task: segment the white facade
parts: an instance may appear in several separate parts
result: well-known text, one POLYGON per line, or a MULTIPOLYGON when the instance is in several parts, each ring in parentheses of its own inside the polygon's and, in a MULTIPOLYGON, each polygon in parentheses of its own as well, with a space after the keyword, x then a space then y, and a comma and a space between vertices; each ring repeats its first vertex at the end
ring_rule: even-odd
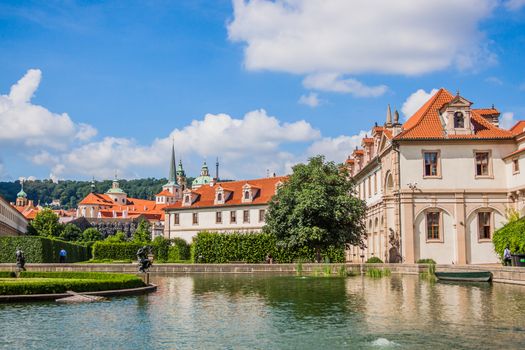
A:
POLYGON ((185 239, 189 244, 200 231, 217 232, 240 232, 245 233, 260 232, 265 223, 264 218, 266 213, 267 205, 245 205, 243 206, 221 207, 215 207, 185 210, 179 210, 165 215, 166 219, 164 226, 165 228, 165 238, 173 238, 177 237, 185 239), (235 215, 235 221, 232 220, 232 215, 235 215), (196 223, 193 221, 196 216, 196 223), (176 221, 178 215, 178 224, 176 221))
POLYGON ((368 236, 363 247, 351 247, 346 258, 352 261, 365 261, 374 255, 385 261, 401 260, 410 264, 420 259, 432 259, 439 263, 468 264, 497 263, 499 259, 494 250, 491 238, 494 231, 506 223, 506 213, 510 210, 517 210, 521 216, 525 215, 525 185, 523 139, 525 134, 501 129, 497 125, 499 113, 494 109, 470 109, 472 103, 459 96, 454 97, 442 89, 433 98, 402 126, 396 119, 393 124, 389 111, 384 128, 375 126, 372 137, 363 139, 363 149, 355 151, 347 162, 351 174, 356 182, 357 195, 365 201, 368 209, 365 223, 368 236))

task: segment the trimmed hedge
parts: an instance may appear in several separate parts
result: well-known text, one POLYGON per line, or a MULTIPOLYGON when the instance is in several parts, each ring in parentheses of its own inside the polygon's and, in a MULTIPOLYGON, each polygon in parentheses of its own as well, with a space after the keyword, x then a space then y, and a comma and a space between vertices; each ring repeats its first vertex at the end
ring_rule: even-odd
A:
POLYGON ((0 271, 0 278, 11 278, 16 276, 16 273, 11 271, 0 271))
POLYGON ((97 241, 93 246, 93 260, 103 260, 107 259, 112 260, 137 260, 136 254, 139 249, 145 245, 143 243, 125 242, 114 243, 110 242, 102 241, 97 241))
POLYGON ((503 256, 504 250, 508 244, 510 250, 512 254, 525 254, 525 217, 520 219, 509 223, 494 232, 492 241, 493 241, 495 252, 501 257, 503 256))
POLYGON ((372 257, 370 258, 365 262, 369 264, 372 263, 383 263, 383 262, 380 258, 376 257, 372 257))
MULTIPOLYGON (((145 245, 145 243, 127 242, 116 242, 98 241, 93 246, 93 260, 137 260, 136 254, 139 249, 145 245)), ((188 260, 190 257, 190 246, 182 239, 167 240, 165 239, 157 239, 152 242, 148 242, 147 245, 151 246, 155 261, 162 262, 173 262, 183 260, 188 260)))
POLYGON ((90 259, 90 250, 84 246, 54 239, 36 236, 14 236, 12 237, 0 237, 0 263, 16 263, 16 252, 17 248, 21 248, 24 253, 26 259, 26 263, 55 263, 59 262, 59 251, 64 248, 67 252, 67 262, 75 262, 86 261, 90 259))
POLYGON ((120 289, 136 288, 145 286, 144 282, 138 277, 134 275, 106 273, 76 272, 20 272, 21 278, 0 282, 0 294, 7 295, 36 294, 41 294, 64 293, 69 290, 77 292, 85 292, 120 289))
POLYGON ((418 264, 434 264, 434 265, 436 264, 435 260, 434 260, 430 258, 425 258, 427 259, 419 259, 415 262, 418 264))
MULTIPOLYGON (((275 262, 282 263, 290 263, 296 261, 311 262, 315 261, 315 251, 313 248, 305 247, 292 251, 277 246, 276 238, 272 235, 264 233, 218 233, 200 232, 194 239, 192 246, 193 250, 191 255, 194 262, 203 263, 222 263, 235 262, 260 263, 265 261, 267 254, 271 254, 275 262)), ((344 262, 344 247, 339 248, 331 247, 321 252, 323 259, 332 262, 344 262)))

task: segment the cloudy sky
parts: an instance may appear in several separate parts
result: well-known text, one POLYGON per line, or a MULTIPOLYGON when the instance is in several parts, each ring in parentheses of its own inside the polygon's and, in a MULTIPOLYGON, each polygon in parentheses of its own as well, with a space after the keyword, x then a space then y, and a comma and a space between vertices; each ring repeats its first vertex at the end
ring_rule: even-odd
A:
POLYGON ((525 118, 525 0, 352 0, 275 0, 223 0, 78 2, 72 1, 1 1, 0 6, 0 181, 25 177, 73 179, 110 178, 117 170, 120 178, 166 177, 171 143, 175 145, 177 159, 182 158, 189 175, 196 175, 204 159, 213 164, 217 155, 221 162, 221 176, 240 179, 266 176, 267 171, 283 174, 294 164, 318 153, 341 163, 375 122, 383 123, 388 103, 406 119, 438 88, 444 87, 453 92, 458 90, 478 107, 494 105, 501 111, 504 126, 525 118))

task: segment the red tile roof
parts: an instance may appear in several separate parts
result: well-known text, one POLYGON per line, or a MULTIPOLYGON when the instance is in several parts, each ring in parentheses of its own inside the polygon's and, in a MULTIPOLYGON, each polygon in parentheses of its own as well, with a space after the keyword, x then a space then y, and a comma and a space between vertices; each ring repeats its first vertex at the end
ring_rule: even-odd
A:
POLYGON ((158 196, 165 196, 170 197, 168 196, 173 196, 175 195, 170 192, 171 191, 166 190, 164 190, 155 195, 158 196))
POLYGON ((470 135, 446 135, 439 114, 439 110, 446 104, 453 100, 454 96, 442 88, 433 96, 413 115, 403 125, 403 131, 393 139, 399 140, 414 139, 508 139, 513 138, 513 134, 506 130, 498 128, 483 118, 482 114, 493 113, 498 113, 494 109, 471 110, 471 121, 474 128, 474 134, 470 135))
POLYGON ((362 143, 373 143, 374 141, 374 139, 372 138, 366 137, 362 139, 362 143))
POLYGON ((524 131, 525 133, 525 120, 521 120, 517 122, 510 130, 514 135, 518 135, 523 133, 524 131))
POLYGON ((286 181, 287 177, 283 177, 275 177, 250 180, 245 180, 213 184, 212 186, 208 185, 204 185, 193 191, 191 191, 199 195, 198 199, 189 206, 183 206, 181 200, 165 207, 164 210, 209 207, 224 207, 240 205, 254 205, 267 204, 275 193, 277 183, 286 181), (216 189, 218 186, 227 187, 232 193, 224 204, 215 204, 216 189), (253 188, 258 189, 255 198, 250 202, 244 203, 242 202, 243 194, 243 186, 249 184, 253 190, 253 188))

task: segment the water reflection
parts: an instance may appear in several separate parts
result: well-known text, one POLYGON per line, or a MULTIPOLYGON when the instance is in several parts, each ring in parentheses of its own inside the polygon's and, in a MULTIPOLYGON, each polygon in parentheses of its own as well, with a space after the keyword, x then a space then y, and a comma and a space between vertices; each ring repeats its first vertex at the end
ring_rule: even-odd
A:
POLYGON ((340 278, 252 275, 203 275, 180 275, 156 276, 152 279, 159 284, 159 291, 148 296, 117 298, 109 302, 72 305, 60 305, 49 303, 0 305, 0 348, 46 349, 50 348, 101 349, 109 348, 174 349, 320 349, 376 348, 394 343, 404 348, 525 348, 525 287, 496 284, 447 284, 422 281, 416 276, 394 276, 390 278, 374 279, 364 277, 340 278))

